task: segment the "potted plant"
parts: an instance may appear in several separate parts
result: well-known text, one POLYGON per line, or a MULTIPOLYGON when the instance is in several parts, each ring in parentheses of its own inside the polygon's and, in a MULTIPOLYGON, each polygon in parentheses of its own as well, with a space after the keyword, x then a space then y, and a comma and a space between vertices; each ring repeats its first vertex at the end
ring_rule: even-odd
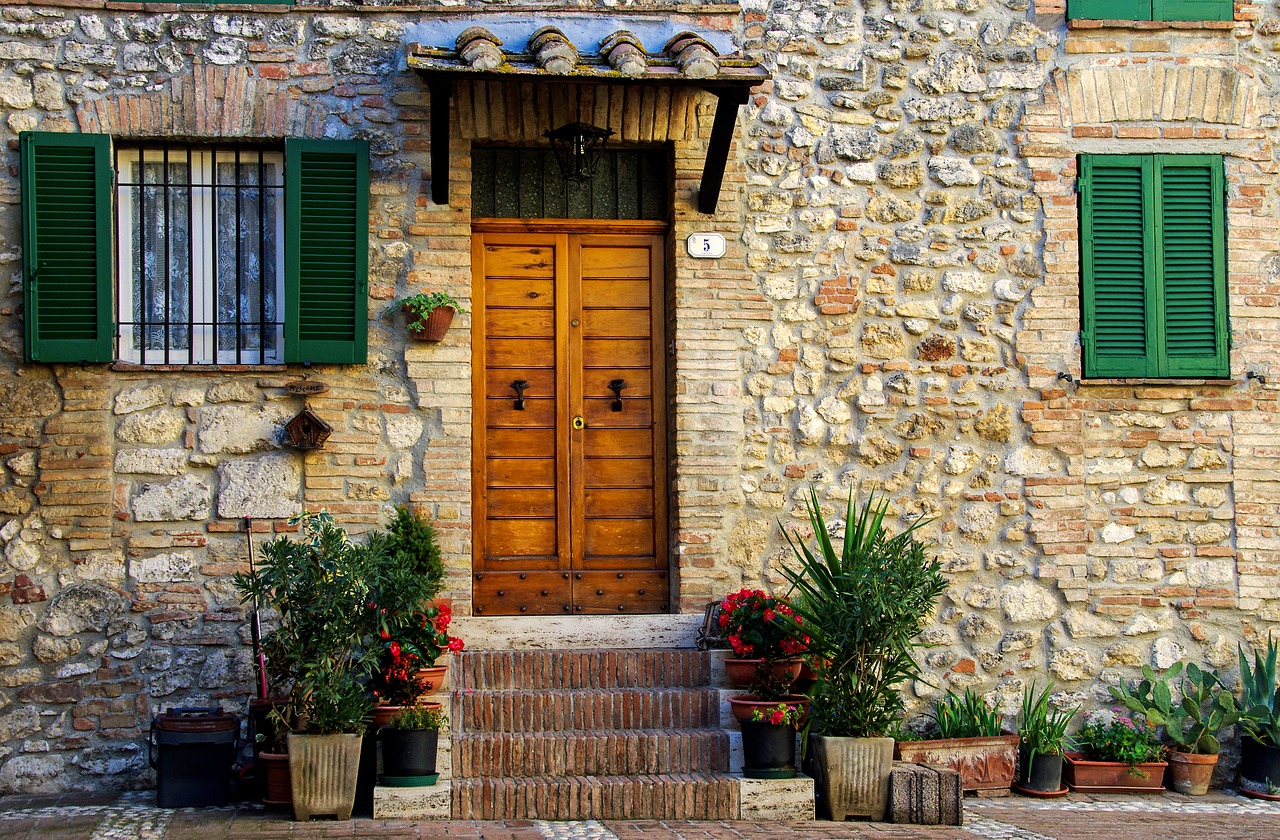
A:
POLYGON ((1002 732, 1000 713, 988 706, 983 697, 967 688, 960 696, 951 691, 936 701, 933 716, 935 737, 927 740, 895 741, 895 759, 916 763, 942 764, 960 774, 962 788, 967 791, 1008 790, 1014 779, 1017 765, 1019 736, 1002 732))
POLYGON ((1165 751, 1150 726, 1136 722, 1118 709, 1093 711, 1086 714, 1084 724, 1074 738, 1079 752, 1065 751, 1064 779, 1072 790, 1087 792, 1122 792, 1141 793, 1158 792, 1162 789, 1165 770, 1168 765, 1163 759, 1165 751))
POLYGON ((751 720, 755 710, 770 707, 780 702, 795 704, 807 703, 807 697, 787 694, 799 671, 801 661, 796 657, 806 649, 807 637, 799 630, 792 610, 784 598, 769 595, 761 590, 742 589, 727 596, 722 603, 719 620, 737 658, 725 659, 727 676, 735 685, 748 687, 748 694, 733 697, 729 700, 734 716, 739 722, 751 720))
POLYGON ((1277 640, 1272 636, 1268 641, 1265 654, 1255 651, 1253 668, 1248 664, 1243 647, 1239 648, 1242 693, 1240 706, 1244 712, 1238 723, 1243 734, 1239 770, 1240 788, 1245 794, 1263 799, 1280 800, 1280 694, 1277 690, 1277 640))
POLYGON ((1025 688, 1023 693, 1019 733, 1020 739, 1018 781, 1013 785, 1016 790, 1034 796, 1055 796, 1067 792, 1062 783, 1063 755, 1068 743, 1067 729, 1079 710, 1079 706, 1067 710, 1050 708, 1050 697, 1054 685, 1050 681, 1042 692, 1037 693, 1034 684, 1025 688))
POLYGON ((292 806, 292 790, 287 749, 287 737, 292 728, 286 718, 287 699, 268 706, 262 714, 255 735, 255 771, 259 776, 262 802, 267 805, 292 806))
POLYGON ((441 341, 452 322, 455 312, 465 312, 460 301, 448 293, 441 291, 432 291, 398 299, 391 304, 391 308, 400 308, 405 314, 409 331, 416 340, 441 341))
POLYGON ((413 787, 434 785, 438 777, 436 766, 439 732, 447 723, 447 717, 438 705, 407 707, 392 717, 388 725, 380 729, 383 769, 378 781, 383 785, 397 787, 413 787))
POLYGON ((1133 688, 1109 686, 1109 691, 1131 711, 1142 714, 1149 724, 1162 728, 1174 748, 1168 755, 1170 782, 1176 792, 1201 796, 1207 793, 1220 749, 1219 733, 1241 718, 1234 696, 1227 690, 1216 673, 1203 670, 1195 664, 1178 662, 1167 671, 1163 678, 1157 676, 1149 666, 1142 666, 1143 679, 1133 688), (1169 683, 1179 677, 1180 700, 1175 701, 1169 683))
POLYGON ((803 710, 792 704, 781 702, 771 707, 754 709, 750 720, 740 721, 743 739, 743 775, 748 778, 767 779, 787 779, 796 776, 795 756, 796 732, 804 718, 803 710))
POLYGON ((262 559, 251 574, 238 574, 235 581, 245 603, 254 600, 274 608, 279 614, 277 625, 263 639, 263 647, 276 685, 292 684, 287 713, 299 730, 288 734, 289 761, 295 817, 304 821, 314 814, 335 814, 340 819, 349 819, 355 798, 362 734, 368 721, 371 704, 364 687, 377 656, 374 645, 376 624, 367 608, 386 562, 378 545, 361 546, 353 543, 328 513, 297 516, 290 524, 301 524, 302 539, 278 538, 261 549, 262 559))
POLYGON ((809 722, 818 794, 825 810, 837 821, 856 814, 883 820, 887 802, 894 741, 887 735, 901 719, 904 708, 899 686, 918 675, 913 640, 947 586, 938 562, 916 536, 920 519, 893 536, 885 525, 889 502, 871 497, 859 508, 850 489, 842 523, 844 536, 840 549, 836 547, 822 515, 817 491, 811 487, 805 504, 812 533, 812 545, 783 528, 797 563, 781 570, 793 588, 789 594, 799 627, 811 637, 810 648, 817 673, 809 722))

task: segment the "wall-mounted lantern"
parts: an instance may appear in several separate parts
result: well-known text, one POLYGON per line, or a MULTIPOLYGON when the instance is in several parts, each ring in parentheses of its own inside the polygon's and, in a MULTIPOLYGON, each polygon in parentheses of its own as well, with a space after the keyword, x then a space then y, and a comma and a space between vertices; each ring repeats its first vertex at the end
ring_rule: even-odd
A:
POLYGON ((580 122, 574 122, 543 133, 551 142, 553 151, 565 180, 572 182, 583 182, 591 180, 594 176, 600 160, 606 140, 615 133, 611 130, 580 122))

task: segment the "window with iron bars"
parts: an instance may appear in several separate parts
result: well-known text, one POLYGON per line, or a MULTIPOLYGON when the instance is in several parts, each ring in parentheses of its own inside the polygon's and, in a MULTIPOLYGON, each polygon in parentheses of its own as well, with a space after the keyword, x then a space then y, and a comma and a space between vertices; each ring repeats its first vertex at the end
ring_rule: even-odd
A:
POLYGON ((284 153, 277 148, 249 146, 141 145, 116 147, 117 309, 116 357, 121 361, 143 364, 274 364, 283 362, 284 252, 284 153))

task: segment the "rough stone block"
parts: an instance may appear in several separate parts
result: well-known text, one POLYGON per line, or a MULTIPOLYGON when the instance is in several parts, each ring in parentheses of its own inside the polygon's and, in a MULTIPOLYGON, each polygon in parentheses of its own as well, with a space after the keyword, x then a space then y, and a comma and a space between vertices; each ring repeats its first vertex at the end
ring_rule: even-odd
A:
POLYGON ((374 790, 373 815, 375 819, 448 820, 451 815, 451 782, 442 781, 430 787, 403 788, 376 786, 374 790))
POLYGON ((802 821, 815 819, 815 799, 814 780, 808 776, 798 775, 791 779, 771 780, 747 778, 735 775, 739 787, 740 819, 751 821, 761 820, 776 821, 802 821))

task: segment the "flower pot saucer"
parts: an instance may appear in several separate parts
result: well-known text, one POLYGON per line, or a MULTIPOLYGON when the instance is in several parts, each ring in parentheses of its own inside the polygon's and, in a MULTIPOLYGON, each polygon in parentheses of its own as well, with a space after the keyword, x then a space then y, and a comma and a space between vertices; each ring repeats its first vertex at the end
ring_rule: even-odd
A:
POLYGON ((1159 787, 1142 786, 1102 785, 1068 785, 1070 791, 1081 793, 1108 793, 1131 794, 1164 794, 1167 790, 1163 785, 1159 787))
POLYGON ((438 774, 434 774, 417 776, 392 776, 381 774, 378 777, 378 783, 383 786, 388 787, 419 787, 435 785, 438 779, 438 774))
POLYGON ((1057 791, 1043 791, 1030 788, 1015 782, 1011 785, 1014 791, 1028 796, 1040 798, 1057 798, 1068 794, 1072 790, 1065 784, 1057 791))
POLYGON ((1239 789, 1240 793, 1245 796, 1256 799, 1276 802, 1280 800, 1280 794, 1271 794, 1260 791, 1252 790, 1242 785, 1239 789))

